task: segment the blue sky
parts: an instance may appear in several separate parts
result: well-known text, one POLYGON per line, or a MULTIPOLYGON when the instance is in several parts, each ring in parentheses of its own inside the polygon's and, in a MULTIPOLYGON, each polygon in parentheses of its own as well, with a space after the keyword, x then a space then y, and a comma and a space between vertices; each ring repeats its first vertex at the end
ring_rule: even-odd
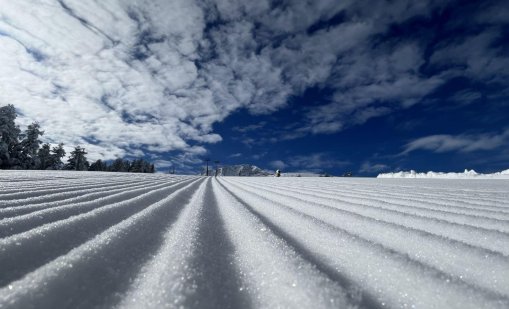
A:
POLYGON ((335 0, 297 1, 156 0, 152 1, 74 1, 0 0, 0 105, 14 104, 19 111, 22 127, 37 120, 45 130, 45 142, 86 146, 91 160, 144 156, 155 162, 161 172, 175 166, 177 171, 191 173, 197 171, 206 157, 228 164, 251 163, 263 168, 341 174, 351 170, 355 175, 370 176, 380 172, 414 169, 420 171, 461 171, 466 168, 488 173, 509 167, 509 5, 503 1, 340 1, 335 0))

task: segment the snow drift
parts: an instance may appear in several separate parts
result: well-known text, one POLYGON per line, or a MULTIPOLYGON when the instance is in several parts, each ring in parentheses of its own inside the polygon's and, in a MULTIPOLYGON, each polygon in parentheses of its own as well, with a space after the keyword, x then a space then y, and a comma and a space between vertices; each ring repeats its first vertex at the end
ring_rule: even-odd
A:
POLYGON ((509 169, 504 171, 490 174, 484 174, 478 173, 473 170, 469 170, 465 169, 464 173, 458 173, 450 172, 446 173, 442 172, 436 172, 430 171, 426 173, 417 173, 416 171, 412 170, 408 172, 403 171, 399 172, 389 173, 383 173, 378 175, 377 178, 433 178, 456 179, 470 179, 474 178, 479 179, 509 179, 509 169))

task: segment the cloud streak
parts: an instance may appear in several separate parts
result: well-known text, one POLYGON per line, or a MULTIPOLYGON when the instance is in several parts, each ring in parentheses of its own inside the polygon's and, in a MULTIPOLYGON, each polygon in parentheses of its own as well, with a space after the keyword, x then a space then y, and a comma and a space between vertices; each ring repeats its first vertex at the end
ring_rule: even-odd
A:
POLYGON ((388 165, 380 163, 372 163, 368 161, 367 161, 363 163, 362 164, 359 170, 360 173, 377 173, 382 171, 386 171, 390 169, 390 168, 388 165))
POLYGON ((405 145, 404 150, 400 155, 405 155, 418 150, 425 150, 437 153, 453 152, 454 151, 466 153, 470 152, 479 151, 492 150, 508 144, 509 140, 509 129, 499 133, 470 134, 454 135, 434 135, 418 138, 405 145))

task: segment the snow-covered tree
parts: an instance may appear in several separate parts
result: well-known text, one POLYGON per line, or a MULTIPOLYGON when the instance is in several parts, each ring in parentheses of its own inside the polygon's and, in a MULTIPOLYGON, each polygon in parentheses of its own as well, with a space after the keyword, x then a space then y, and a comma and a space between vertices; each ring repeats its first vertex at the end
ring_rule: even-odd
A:
POLYGON ((19 159, 21 155, 20 147, 18 137, 20 133, 19 127, 14 123, 17 116, 13 105, 9 105, 0 107, 0 169, 20 168, 20 163, 19 159))
POLYGON ((50 163, 49 167, 52 169, 57 170, 62 169, 64 166, 62 159, 66 154, 66 152, 63 147, 64 145, 65 144, 61 143, 57 146, 52 148, 51 152, 50 163))
POLYGON ((72 151, 71 151, 66 168, 67 169, 71 170, 84 171, 88 170, 89 166, 89 164, 85 156, 87 153, 84 148, 79 147, 81 146, 76 146, 74 150, 72 151))
POLYGON ((29 125, 23 136, 21 143, 22 155, 22 164, 23 168, 28 169, 39 169, 40 161, 38 155, 38 151, 42 142, 39 138, 45 133, 40 130, 40 125, 36 122, 29 125))

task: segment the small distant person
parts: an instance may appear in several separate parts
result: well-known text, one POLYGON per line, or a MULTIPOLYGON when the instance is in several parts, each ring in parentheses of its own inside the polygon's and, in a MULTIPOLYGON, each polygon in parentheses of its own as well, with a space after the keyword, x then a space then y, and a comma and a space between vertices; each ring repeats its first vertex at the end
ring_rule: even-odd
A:
POLYGON ((278 177, 282 176, 281 175, 281 171, 279 169, 277 170, 276 171, 275 176, 278 177))

